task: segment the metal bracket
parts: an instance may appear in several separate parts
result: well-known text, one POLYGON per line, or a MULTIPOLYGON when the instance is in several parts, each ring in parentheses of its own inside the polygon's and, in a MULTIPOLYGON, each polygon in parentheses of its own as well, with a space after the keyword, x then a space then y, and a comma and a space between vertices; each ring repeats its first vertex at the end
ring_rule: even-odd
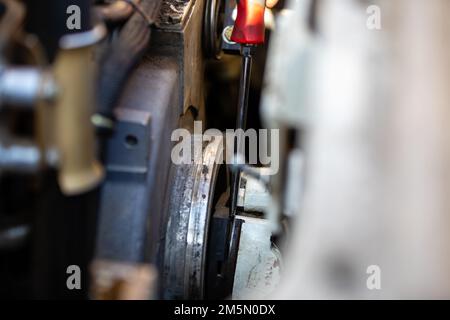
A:
POLYGON ((112 137, 108 143, 108 158, 107 168, 108 172, 113 172, 130 173, 140 175, 145 175, 148 170, 148 162, 150 146, 150 113, 145 111, 130 109, 120 108, 115 110, 115 114, 117 119, 116 130, 112 137))

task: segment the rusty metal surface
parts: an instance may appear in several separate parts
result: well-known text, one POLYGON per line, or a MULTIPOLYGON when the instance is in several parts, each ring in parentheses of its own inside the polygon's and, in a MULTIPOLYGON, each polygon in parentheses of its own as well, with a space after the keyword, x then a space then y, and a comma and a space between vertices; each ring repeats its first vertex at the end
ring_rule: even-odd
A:
MULTIPOLYGON (((181 113, 185 112, 191 106, 198 110, 201 115, 204 109, 204 59, 202 41, 202 34, 204 10, 205 0, 193 0, 186 4, 185 12, 182 23, 172 24, 158 24, 157 22, 158 27, 153 34, 152 49, 166 55, 170 55, 178 59, 180 68, 181 77, 180 82, 182 104, 179 111, 181 113)), ((163 2, 162 7, 165 7, 163 2)))
POLYGON ((157 22, 157 26, 164 28, 179 28, 183 23, 186 17, 189 13, 192 6, 195 0, 166 0, 162 2, 160 11, 157 22))
MULTIPOLYGON (((171 192, 170 199, 169 214, 164 251, 164 263, 163 284, 165 288, 165 297, 171 299, 200 299, 204 298, 206 271, 206 252, 211 214, 211 209, 213 204, 215 188, 219 167, 218 161, 222 154, 222 144, 214 141, 204 146, 202 163, 176 166, 176 179, 171 192)), ((213 139, 223 139, 219 135, 213 139)))

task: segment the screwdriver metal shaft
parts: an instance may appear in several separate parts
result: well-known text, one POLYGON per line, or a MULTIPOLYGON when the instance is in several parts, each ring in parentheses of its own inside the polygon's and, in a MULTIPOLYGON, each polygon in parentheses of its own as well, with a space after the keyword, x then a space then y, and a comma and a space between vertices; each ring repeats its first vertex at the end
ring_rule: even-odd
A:
MULTIPOLYGON (((247 121, 248 103, 252 65, 252 54, 255 47, 243 44, 242 49, 242 67, 240 79, 238 102, 237 111, 236 129, 240 129, 245 130, 247 121)), ((238 169, 232 172, 231 178, 230 195, 231 199, 230 204, 230 217, 234 217, 236 214, 239 189, 240 176, 241 170, 238 169)), ((234 144, 234 151, 235 155, 242 149, 240 144, 246 144, 242 136, 242 139, 237 139, 234 144)), ((239 158, 245 159, 245 154, 239 158)), ((234 159, 238 158, 235 156, 234 159)))

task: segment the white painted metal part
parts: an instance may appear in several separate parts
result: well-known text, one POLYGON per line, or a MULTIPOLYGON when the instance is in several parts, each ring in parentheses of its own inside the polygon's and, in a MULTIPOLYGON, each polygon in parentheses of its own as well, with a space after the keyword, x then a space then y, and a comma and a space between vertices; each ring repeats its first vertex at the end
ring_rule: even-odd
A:
POLYGON ((239 216, 238 219, 244 220, 242 227, 233 288, 232 299, 264 299, 274 292, 280 280, 281 260, 281 255, 277 247, 272 244, 271 239, 272 234, 270 224, 267 220, 243 216, 239 216))

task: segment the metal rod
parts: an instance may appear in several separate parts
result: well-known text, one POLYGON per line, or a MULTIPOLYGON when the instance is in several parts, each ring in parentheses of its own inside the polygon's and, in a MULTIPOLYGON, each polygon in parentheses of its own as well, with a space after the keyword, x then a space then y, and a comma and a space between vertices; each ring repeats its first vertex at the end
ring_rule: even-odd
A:
MULTIPOLYGON (((248 46, 243 46, 242 51, 242 67, 240 80, 237 115, 236 129, 240 129, 245 130, 246 126, 248 106, 252 61, 251 51, 252 47, 248 46)), ((232 172, 231 177, 230 195, 231 199, 230 204, 230 218, 233 218, 236 214, 237 202, 238 198, 240 175, 241 171, 238 167, 236 171, 232 172)), ((245 143, 245 139, 236 139, 234 146, 235 155, 239 152, 241 143, 245 143)), ((241 156, 245 159, 245 155, 241 156)), ((238 157, 234 157, 236 160, 238 157)))

